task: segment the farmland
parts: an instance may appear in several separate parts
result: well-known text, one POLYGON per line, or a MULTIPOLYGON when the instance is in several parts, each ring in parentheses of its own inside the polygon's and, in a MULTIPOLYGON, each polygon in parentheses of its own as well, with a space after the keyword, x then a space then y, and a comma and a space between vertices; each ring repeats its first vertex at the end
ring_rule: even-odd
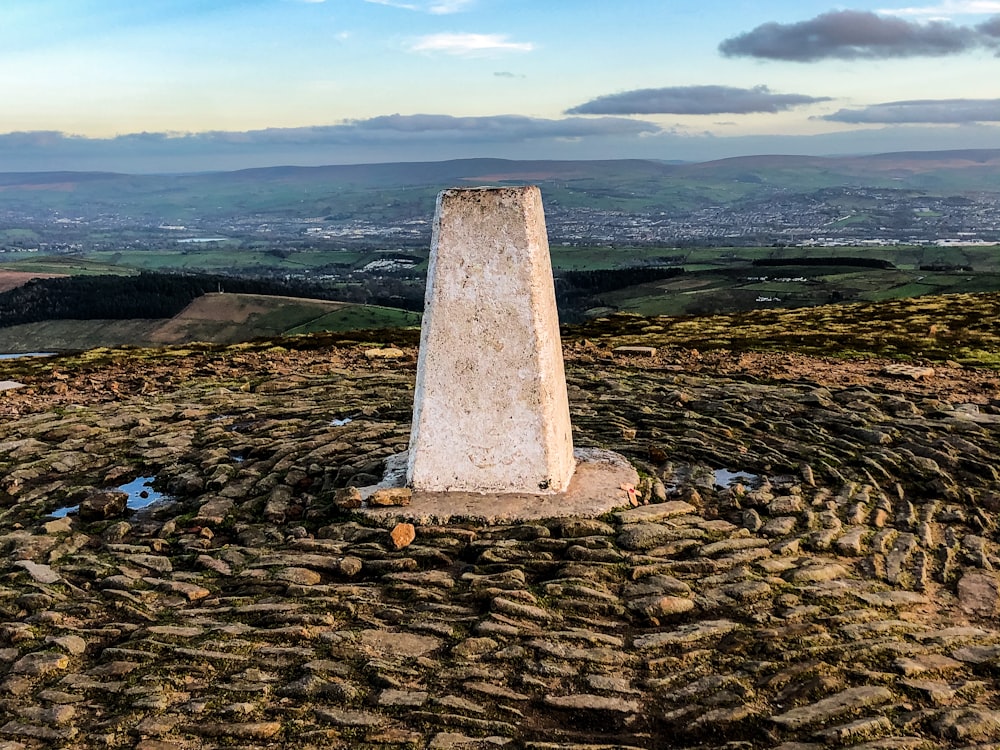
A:
MULTIPOLYGON (((537 183, 542 190, 562 321, 575 324, 618 311, 650 315, 691 315, 883 300, 931 294, 1000 290, 1000 150, 831 158, 761 156, 694 164, 668 164, 651 161, 564 162, 475 159, 433 163, 266 169, 195 175, 121 175, 96 173, 0 174, 0 281, 8 289, 32 277, 169 275, 219 279, 201 291, 239 291, 313 298, 331 306, 307 315, 293 302, 243 318, 228 308, 230 333, 192 321, 174 322, 175 338, 243 336, 416 324, 424 292, 434 198, 439 189, 460 185, 537 183), (281 283, 277 292, 230 288, 226 278, 281 283)), ((2 350, 46 348, 41 343, 72 341, 67 320, 15 336, 11 322, 41 322, 0 320, 9 338, 2 350)), ((81 342, 113 341, 116 328, 125 344, 150 338, 145 324, 129 328, 123 321, 109 327, 81 321, 81 342)))

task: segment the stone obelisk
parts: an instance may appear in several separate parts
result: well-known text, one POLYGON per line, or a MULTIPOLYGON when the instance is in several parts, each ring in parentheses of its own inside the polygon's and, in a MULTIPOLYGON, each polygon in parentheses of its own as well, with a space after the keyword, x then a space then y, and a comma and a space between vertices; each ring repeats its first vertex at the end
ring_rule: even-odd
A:
POLYGON ((568 402, 550 258, 540 191, 536 186, 445 190, 438 197, 432 240, 406 480, 417 491, 440 492, 511 493, 549 494, 566 491, 575 467, 568 402))

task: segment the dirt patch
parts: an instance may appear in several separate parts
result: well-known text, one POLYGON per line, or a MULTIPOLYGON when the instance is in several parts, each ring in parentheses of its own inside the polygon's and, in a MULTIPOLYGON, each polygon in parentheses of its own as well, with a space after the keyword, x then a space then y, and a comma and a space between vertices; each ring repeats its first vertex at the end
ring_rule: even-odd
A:
POLYGON ((10 271, 0 270, 0 293, 12 290, 21 286, 34 279, 45 278, 56 278, 64 276, 66 274, 51 274, 27 272, 10 271))

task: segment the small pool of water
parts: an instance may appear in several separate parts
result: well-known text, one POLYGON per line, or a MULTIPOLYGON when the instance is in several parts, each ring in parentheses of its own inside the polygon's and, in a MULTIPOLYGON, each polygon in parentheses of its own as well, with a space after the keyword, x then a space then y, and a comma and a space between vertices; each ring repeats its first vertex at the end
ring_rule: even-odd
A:
POLYGON ((714 469, 714 485, 723 488, 727 488, 738 483, 747 486, 757 486, 762 478, 758 475, 746 472, 736 472, 726 469, 714 469))
POLYGON ((127 507, 131 509, 137 509, 146 507, 154 502, 164 499, 164 494, 153 489, 153 483, 156 477, 139 477, 131 482, 120 486, 114 489, 130 494, 127 503, 127 507))
MULTIPOLYGON (((134 510, 144 508, 155 502, 167 498, 164 494, 153 489, 153 483, 156 477, 139 477, 132 481, 114 488, 113 491, 127 492, 128 496, 126 507, 134 510)), ((57 519, 79 511, 79 504, 56 509, 48 515, 57 519)))
POLYGON ((331 425, 337 427, 345 426, 351 423, 354 420, 350 417, 346 417, 341 419, 334 419, 331 421, 331 425))
POLYGON ((22 353, 6 353, 0 354, 0 360, 18 359, 22 358, 37 357, 48 357, 55 356, 56 352, 26 352, 22 353))

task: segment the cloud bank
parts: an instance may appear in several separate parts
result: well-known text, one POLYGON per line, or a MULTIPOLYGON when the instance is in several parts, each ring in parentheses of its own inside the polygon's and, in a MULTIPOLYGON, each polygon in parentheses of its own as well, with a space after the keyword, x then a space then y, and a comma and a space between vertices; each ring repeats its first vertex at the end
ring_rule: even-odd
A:
POLYGON ((50 131, 0 133, 0 161, 4 170, 119 169, 146 171, 184 171, 194 169, 234 168, 251 164, 339 163, 363 161, 408 161, 476 155, 498 148, 518 149, 535 144, 544 149, 560 143, 574 142, 585 146, 610 140, 626 141, 661 133, 660 126, 640 120, 614 117, 545 119, 514 115, 466 117, 432 114, 403 115, 393 114, 326 126, 263 129, 251 131, 211 131, 199 133, 132 133, 109 138, 91 138, 50 131))
POLYGON ((488 140, 520 141, 542 138, 579 138, 628 135, 635 136, 659 132, 660 128, 655 124, 632 119, 608 117, 600 118, 575 118, 553 119, 533 118, 517 115, 504 115, 480 117, 458 117, 447 115, 394 115, 381 116, 323 129, 326 135, 354 140, 422 136, 488 140))
POLYGON ((517 42, 509 41, 507 35, 493 34, 461 33, 439 33, 421 37, 412 43, 409 48, 412 52, 437 52, 447 54, 464 56, 513 52, 530 52, 535 48, 531 42, 517 42))
POLYGON ((763 153, 810 154, 820 155, 874 153, 905 150, 996 148, 1000 140, 1000 127, 990 124, 890 124, 812 136, 787 135, 718 137, 707 133, 678 133, 638 119, 611 117, 575 117, 544 119, 510 115, 468 118, 426 114, 422 115, 389 115, 325 126, 197 133, 134 133, 104 139, 73 136, 49 130, 0 134, 0 170, 9 172, 72 171, 113 171, 129 173, 201 172, 287 165, 305 166, 391 162, 419 162, 482 157, 514 159, 609 159, 632 158, 702 160, 763 153))
POLYGON ((725 40, 719 46, 720 53, 728 57, 743 57, 800 62, 813 62, 825 59, 884 59, 920 56, 944 56, 957 54, 982 47, 995 46, 994 28, 1000 24, 1000 16, 976 27, 964 26, 945 21, 916 22, 897 17, 888 17, 865 11, 844 10, 825 13, 810 20, 790 24, 766 23, 750 31, 725 40))
POLYGON ((843 109, 821 118, 825 120, 855 124, 902 124, 911 123, 958 124, 1000 122, 1000 99, 951 99, 949 100, 918 100, 881 103, 858 109, 843 109))
POLYGON ((979 25, 977 29, 979 32, 987 36, 1000 39, 1000 15, 999 15, 979 25))
POLYGON ((796 107, 831 100, 826 97, 817 97, 795 94, 776 94, 763 85, 747 89, 715 85, 702 85, 633 90, 599 97, 568 110, 566 114, 640 115, 661 114, 692 115, 765 113, 776 113, 796 107))
POLYGON ((1000 13, 1000 0, 945 0, 936 5, 910 7, 899 9, 888 9, 880 11, 880 13, 901 16, 918 16, 939 18, 960 15, 975 15, 1000 13))

